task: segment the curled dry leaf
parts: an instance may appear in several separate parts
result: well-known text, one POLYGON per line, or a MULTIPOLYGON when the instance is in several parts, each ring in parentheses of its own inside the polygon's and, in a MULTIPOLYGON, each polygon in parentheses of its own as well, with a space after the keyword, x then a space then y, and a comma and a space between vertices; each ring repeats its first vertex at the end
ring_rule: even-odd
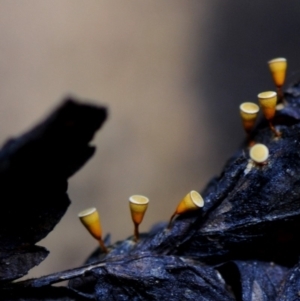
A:
POLYGON ((256 300, 259 301, 275 301, 281 286, 288 273, 288 268, 273 263, 257 261, 236 261, 234 262, 228 263, 223 266, 221 273, 227 277, 226 282, 231 283, 232 287, 235 292, 237 300, 250 301, 256 300), (234 275, 233 271, 234 267, 233 265, 235 265, 239 275, 234 275), (237 276, 239 277, 232 277, 237 276))
POLYGON ((34 244, 46 236, 60 220, 70 203, 67 193, 67 179, 83 165, 93 154, 95 150, 89 143, 106 118, 106 108, 77 103, 69 98, 44 121, 28 132, 17 138, 9 140, 0 151, 1 214, 0 225, 0 281, 11 280, 23 276, 29 269, 38 264, 47 256, 48 251, 41 247, 35 247, 34 244))
POLYGON ((116 262, 107 262, 104 266, 90 270, 84 277, 74 279, 70 284, 73 290, 77 291, 80 295, 91 298, 93 300, 101 300, 109 298, 113 300, 165 300, 166 297, 171 300, 214 300, 233 301, 233 298, 225 287, 224 283, 218 275, 217 271, 210 267, 201 264, 197 261, 177 256, 172 256, 144 254, 140 256, 128 256, 121 258, 116 262))
POLYGON ((282 285, 280 289, 280 291, 277 297, 276 301, 285 301, 296 300, 300 298, 300 264, 298 263, 297 265, 288 272, 282 285))

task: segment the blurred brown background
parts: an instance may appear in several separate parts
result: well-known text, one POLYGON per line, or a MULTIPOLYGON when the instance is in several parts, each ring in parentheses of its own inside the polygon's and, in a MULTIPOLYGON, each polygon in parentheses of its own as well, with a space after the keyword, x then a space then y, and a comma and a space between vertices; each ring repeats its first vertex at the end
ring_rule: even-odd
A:
POLYGON ((80 265, 97 245, 77 220, 77 213, 86 207, 95 206, 100 210, 104 232, 111 232, 113 241, 125 238, 133 233, 127 198, 133 194, 145 194, 152 200, 140 230, 146 231, 153 223, 168 219, 181 197, 192 189, 201 189, 212 176, 219 173, 225 161, 234 151, 244 137, 238 114, 238 104, 244 101, 256 101, 256 93, 274 88, 265 61, 278 56, 286 56, 289 62, 288 83, 300 77, 300 43, 299 26, 300 1, 288 1, 182 0, 163 0, 143 1, 105 0, 101 1, 57 0, 45 1, 35 0, 19 1, 1 0, 0 5, 0 137, 2 144, 8 137, 20 134, 32 126, 56 106, 65 95, 70 93, 108 106, 110 113, 109 120, 95 138, 94 143, 98 149, 93 159, 77 174, 70 180, 69 193, 73 202, 65 216, 50 235, 40 243, 52 252, 45 261, 31 272, 29 276, 36 276, 80 265))

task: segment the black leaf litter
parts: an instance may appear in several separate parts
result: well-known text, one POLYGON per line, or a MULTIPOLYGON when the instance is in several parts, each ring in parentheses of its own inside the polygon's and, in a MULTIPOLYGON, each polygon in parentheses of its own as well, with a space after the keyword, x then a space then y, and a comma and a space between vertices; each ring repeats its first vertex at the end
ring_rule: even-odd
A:
MULTIPOLYGON (((15 259, 9 264, 15 264, 15 271, 11 272, 5 265, 5 258, 36 257, 41 260, 31 260, 28 269, 42 260, 45 254, 34 244, 48 233, 60 219, 69 203, 66 193, 66 178, 75 172, 94 152, 87 144, 106 117, 104 109, 68 102, 43 124, 24 136, 6 145, 1 152, 1 176, 7 186, 21 187, 17 190, 5 189, 12 206, 6 205, 5 211, 10 213, 20 202, 34 220, 19 235, 6 225, 10 217, 6 215, 6 222, 1 221, 1 265, 0 274, 3 281, 0 291, 7 300, 31 300, 84 300, 234 300, 243 301, 300 300, 300 269, 298 261, 300 252, 300 230, 300 115, 300 82, 286 90, 284 107, 276 113, 274 124, 282 136, 275 138, 266 122, 262 121, 250 137, 257 143, 264 143, 269 149, 270 155, 266 165, 249 165, 249 149, 246 144, 228 161, 221 175, 210 182, 202 194, 206 205, 201 209, 178 217, 169 230, 164 223, 156 226, 147 234, 142 234, 139 242, 135 243, 132 237, 109 246, 109 254, 104 254, 99 248, 91 255, 84 266, 35 279, 13 283, 7 282, 23 274, 15 259), (55 122, 59 113, 69 106, 76 110, 75 116, 82 122, 63 122, 55 122), (29 167, 35 171, 30 179, 26 179, 26 185, 20 182, 29 167), (68 288, 50 285, 70 279, 68 288), (45 200, 32 213, 32 203, 36 204, 38 199, 45 200), (75 131, 68 131, 68 126, 82 133, 79 140, 75 131), (92 123, 85 132, 86 120, 92 123), (52 160, 44 162, 48 154, 52 160), (35 160, 34 153, 42 155, 35 160), (54 137, 57 129, 60 138, 54 137), (41 185, 36 191, 36 181, 41 185), (51 191, 51 203, 49 197, 47 191, 51 191), (66 155, 72 150, 73 157, 66 155), (58 130, 61 125, 66 131, 58 130), (55 178, 56 173, 64 176, 55 178), (76 156, 73 149, 79 150, 76 156), (55 130, 51 131, 53 122, 55 130)), ((110 245, 108 237, 105 244, 110 245)))
POLYGON ((69 99, 43 122, 27 133, 18 138, 9 140, 0 151, 0 177, 1 189, 0 193, 1 203, 0 236, 0 282, 16 279, 24 275, 33 267, 41 262, 48 254, 48 250, 34 245, 47 235, 61 219, 70 203, 67 193, 67 179, 83 165, 93 154, 95 149, 89 143, 95 133, 100 127, 106 118, 106 109, 101 107, 79 104, 69 99))

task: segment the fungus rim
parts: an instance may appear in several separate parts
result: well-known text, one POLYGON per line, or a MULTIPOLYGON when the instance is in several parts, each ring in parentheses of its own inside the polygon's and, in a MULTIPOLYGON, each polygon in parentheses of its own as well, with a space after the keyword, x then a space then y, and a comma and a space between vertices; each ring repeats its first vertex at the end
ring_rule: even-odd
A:
POLYGON ((262 92, 257 95, 259 99, 270 99, 278 95, 277 94, 277 93, 273 91, 264 91, 266 92, 262 92))
POLYGON ((248 114, 255 114, 259 112, 259 107, 256 103, 250 102, 245 102, 239 105, 241 106, 239 107, 242 112, 248 114), (248 107, 253 107, 251 108, 248 107))
POLYGON ((191 193, 190 194, 192 202, 198 207, 201 208, 204 206, 204 200, 202 196, 197 191, 193 190, 189 192, 191 193))
POLYGON ((266 161, 268 159, 269 155, 269 150, 267 146, 263 144, 257 143, 259 144, 255 144, 253 147, 252 146, 249 153, 250 157, 254 162, 258 163, 262 163, 266 161), (256 153, 258 152, 263 152, 261 153, 256 153))
POLYGON ((134 204, 141 205, 145 205, 149 203, 149 199, 146 197, 142 195, 133 195, 129 197, 129 202, 134 204))
POLYGON ((84 217, 89 215, 97 211, 98 210, 94 207, 92 207, 85 209, 78 213, 78 217, 81 218, 79 217, 84 217))
POLYGON ((269 65, 273 63, 282 62, 287 62, 287 59, 283 57, 277 57, 279 58, 275 58, 268 61, 268 63, 269 65))

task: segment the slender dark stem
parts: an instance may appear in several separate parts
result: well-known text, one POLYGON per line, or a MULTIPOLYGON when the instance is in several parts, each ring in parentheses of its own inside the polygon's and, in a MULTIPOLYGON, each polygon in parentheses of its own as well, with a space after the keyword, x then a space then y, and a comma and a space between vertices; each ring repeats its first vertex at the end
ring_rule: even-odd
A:
POLYGON ((283 101, 283 96, 282 87, 277 86, 277 94, 278 98, 277 102, 280 103, 284 102, 283 101))
POLYGON ((135 223, 134 224, 134 233, 135 241, 136 243, 139 239, 139 229, 138 231, 139 224, 135 223))
POLYGON ((105 245, 101 237, 99 240, 99 243, 102 250, 104 253, 108 253, 108 250, 105 245))
POLYGON ((270 119, 269 124, 270 128, 275 135, 276 137, 280 137, 281 135, 281 133, 277 131, 273 125, 272 121, 270 119))
POLYGON ((167 229, 171 230, 169 229, 171 229, 171 225, 173 220, 176 215, 176 212, 174 212, 170 219, 167 229))
POLYGON ((247 132, 247 143, 249 147, 252 147, 255 143, 255 142, 252 138, 249 132, 247 132))

